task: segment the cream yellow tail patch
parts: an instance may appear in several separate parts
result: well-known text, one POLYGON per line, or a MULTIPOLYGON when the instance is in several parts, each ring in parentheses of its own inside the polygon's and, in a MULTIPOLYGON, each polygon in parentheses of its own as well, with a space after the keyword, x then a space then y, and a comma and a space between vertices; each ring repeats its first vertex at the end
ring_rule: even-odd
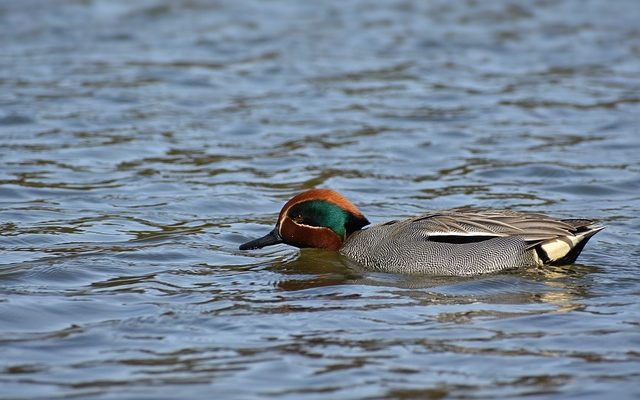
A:
POLYGON ((584 237, 580 236, 564 236, 559 238, 553 239, 546 242, 541 245, 541 249, 545 252, 550 261, 556 261, 561 259, 567 255, 584 237))

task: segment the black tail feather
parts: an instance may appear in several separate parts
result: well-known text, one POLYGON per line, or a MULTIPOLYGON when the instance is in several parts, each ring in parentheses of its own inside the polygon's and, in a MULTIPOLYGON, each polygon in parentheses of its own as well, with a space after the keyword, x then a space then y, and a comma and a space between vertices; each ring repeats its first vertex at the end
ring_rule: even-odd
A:
MULTIPOLYGON (((555 260, 550 260, 549 265, 553 265, 557 266, 570 264, 574 263, 581 252, 587 243, 588 243, 589 239, 604 228, 603 226, 596 226, 594 225, 584 226, 585 225, 578 227, 578 232, 580 232, 580 228, 582 228, 581 236, 584 238, 568 251, 566 255, 559 259, 555 260)), ((541 249, 543 253, 545 251, 541 249)))

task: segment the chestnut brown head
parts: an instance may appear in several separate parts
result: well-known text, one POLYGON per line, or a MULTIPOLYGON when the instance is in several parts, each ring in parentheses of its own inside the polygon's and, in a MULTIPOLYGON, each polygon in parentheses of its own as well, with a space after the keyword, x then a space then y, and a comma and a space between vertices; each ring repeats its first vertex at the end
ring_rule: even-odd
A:
POLYGON ((335 251, 339 249, 344 241, 354 232, 369 224, 369 222, 351 202, 335 191, 328 189, 313 189, 297 195, 287 202, 280 212, 276 226, 270 233, 261 238, 246 243, 240 246, 241 250, 255 249, 280 243, 284 243, 301 248, 310 247, 335 251))

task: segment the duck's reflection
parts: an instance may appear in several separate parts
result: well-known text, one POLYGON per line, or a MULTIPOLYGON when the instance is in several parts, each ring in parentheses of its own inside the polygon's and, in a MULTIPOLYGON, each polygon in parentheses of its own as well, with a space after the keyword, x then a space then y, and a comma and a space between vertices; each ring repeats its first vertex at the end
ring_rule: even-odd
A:
POLYGON ((422 289, 418 291, 407 291, 404 295, 417 297, 432 296, 439 298, 445 297, 451 301, 458 302, 477 301, 507 304, 545 303, 553 305, 556 312, 566 312, 582 308, 581 300, 590 297, 589 289, 590 283, 589 275, 599 271, 598 267, 576 264, 558 267, 553 266, 466 277, 456 277, 421 275, 406 275, 366 271, 354 263, 336 253, 310 249, 301 250, 299 257, 273 265, 268 269, 281 275, 285 278, 274 283, 279 290, 292 291, 338 285, 362 285, 384 287, 391 289, 422 289))

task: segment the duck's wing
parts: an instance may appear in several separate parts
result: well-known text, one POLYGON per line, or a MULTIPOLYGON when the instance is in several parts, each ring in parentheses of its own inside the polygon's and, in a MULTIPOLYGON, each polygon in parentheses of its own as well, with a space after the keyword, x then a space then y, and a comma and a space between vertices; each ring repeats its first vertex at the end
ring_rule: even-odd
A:
POLYGON ((597 228, 591 220, 579 219, 570 219, 560 220, 542 214, 517 212, 508 210, 476 209, 465 208, 450 210, 418 216, 404 221, 406 225, 402 228, 407 228, 414 232, 419 232, 421 236, 426 236, 431 240, 457 243, 484 240, 496 237, 518 236, 528 242, 540 242, 560 237, 571 236, 597 228))

